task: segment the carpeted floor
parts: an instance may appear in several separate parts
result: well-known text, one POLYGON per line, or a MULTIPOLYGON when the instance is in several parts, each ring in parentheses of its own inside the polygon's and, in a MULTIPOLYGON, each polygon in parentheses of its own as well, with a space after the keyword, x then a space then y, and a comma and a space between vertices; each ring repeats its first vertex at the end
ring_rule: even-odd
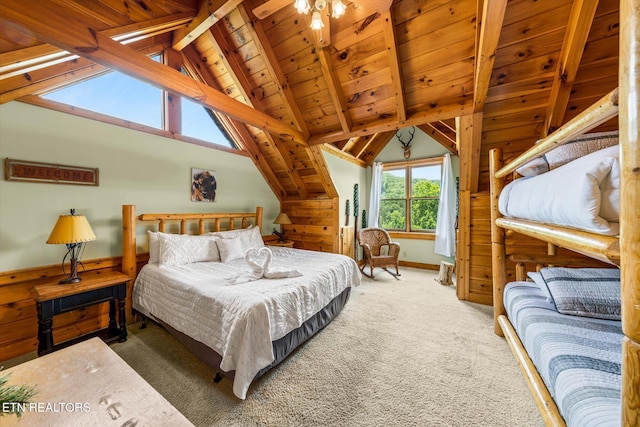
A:
POLYGON ((542 420, 506 342, 493 334, 491 307, 458 301, 453 287, 442 286, 435 282, 436 272, 406 268, 401 268, 402 278, 398 281, 380 269, 374 281, 364 277, 361 286, 354 288, 349 302, 341 314, 321 332, 277 367, 252 384, 245 402, 235 398, 228 379, 216 384, 212 382, 215 372, 194 357, 160 327, 152 325, 142 331, 137 325, 130 325, 128 341, 111 347, 196 426, 543 426, 542 420))

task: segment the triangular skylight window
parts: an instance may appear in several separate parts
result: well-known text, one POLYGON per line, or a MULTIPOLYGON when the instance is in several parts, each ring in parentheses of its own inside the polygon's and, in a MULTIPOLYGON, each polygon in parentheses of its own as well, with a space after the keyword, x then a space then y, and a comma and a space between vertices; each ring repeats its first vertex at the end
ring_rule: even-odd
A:
POLYGON ((183 97, 181 105, 182 113, 182 134, 191 137, 221 145, 235 148, 235 145, 220 123, 214 112, 187 98, 183 97))

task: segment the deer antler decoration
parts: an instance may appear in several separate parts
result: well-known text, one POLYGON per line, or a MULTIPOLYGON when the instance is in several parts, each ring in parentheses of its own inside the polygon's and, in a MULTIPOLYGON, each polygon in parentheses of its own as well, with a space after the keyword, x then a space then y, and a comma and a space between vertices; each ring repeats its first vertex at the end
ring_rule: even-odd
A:
POLYGON ((404 152, 404 158, 409 159, 411 154, 410 150, 411 144, 415 134, 416 129, 413 125, 409 130, 409 135, 407 141, 403 140, 403 134, 401 129, 396 132, 396 136, 403 148, 404 152))

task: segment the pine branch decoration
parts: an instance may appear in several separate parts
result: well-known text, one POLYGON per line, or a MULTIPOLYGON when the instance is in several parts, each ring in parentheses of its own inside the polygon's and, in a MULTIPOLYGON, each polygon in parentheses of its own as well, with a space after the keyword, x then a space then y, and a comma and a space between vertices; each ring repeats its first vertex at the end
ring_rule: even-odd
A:
POLYGON ((21 386, 13 385, 6 385, 11 374, 6 374, 1 376, 0 377, 0 405, 3 409, 7 407, 9 408, 9 412, 0 411, 0 417, 7 413, 15 413, 19 419, 23 415, 19 405, 10 405, 13 404, 26 404, 31 398, 37 394, 35 386, 19 385, 21 386))

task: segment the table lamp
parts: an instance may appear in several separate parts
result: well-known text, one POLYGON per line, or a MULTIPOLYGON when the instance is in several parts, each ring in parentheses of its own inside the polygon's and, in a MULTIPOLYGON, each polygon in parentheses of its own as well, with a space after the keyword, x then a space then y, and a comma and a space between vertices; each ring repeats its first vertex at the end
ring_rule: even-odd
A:
POLYGON ((66 273, 64 267, 65 262, 68 256, 70 259, 70 271, 69 276, 59 281, 60 284, 76 283, 81 280, 78 274, 78 266, 84 247, 84 243, 96 240, 96 236, 84 215, 75 215, 75 209, 70 209, 70 215, 60 215, 46 243, 49 244, 65 244, 67 248, 67 252, 64 257, 62 263, 63 272, 66 273))
POLYGON ((282 229, 282 225, 285 224, 292 224, 291 220, 290 219, 286 213, 282 212, 281 212, 274 221, 274 225, 275 224, 281 225, 281 231, 279 232, 274 228, 273 234, 275 234, 279 237, 278 241, 280 242, 284 242, 284 230, 282 229))

